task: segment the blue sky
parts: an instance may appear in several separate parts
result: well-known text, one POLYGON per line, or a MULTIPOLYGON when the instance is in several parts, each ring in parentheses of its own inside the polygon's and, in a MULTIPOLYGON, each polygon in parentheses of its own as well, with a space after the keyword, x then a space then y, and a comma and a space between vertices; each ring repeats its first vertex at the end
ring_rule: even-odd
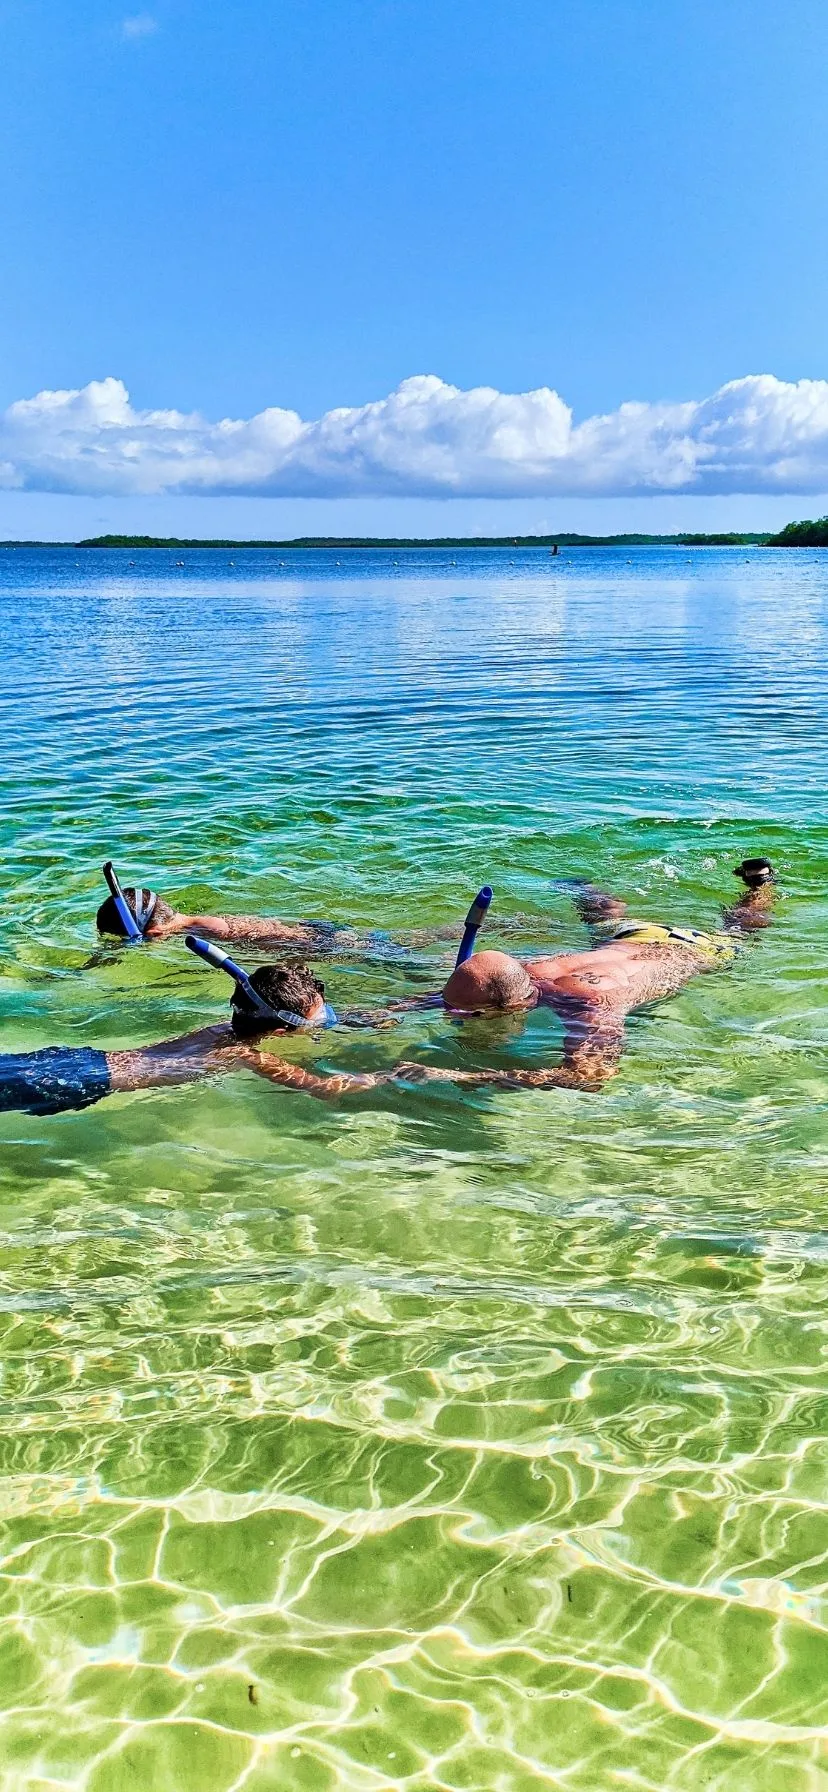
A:
POLYGON ((69 535, 99 526, 261 534, 356 528, 379 532, 478 528, 736 526, 813 513, 828 488, 828 402, 817 385, 793 402, 788 386, 827 377, 828 235, 826 231, 828 8, 811 0, 666 0, 348 0, 160 0, 121 8, 104 0, 0 0, 0 221, 6 253, 0 292, 0 405, 111 378, 129 389, 129 414, 93 404, 54 447, 54 406, 0 432, 0 459, 11 469, 0 495, 0 535, 69 535), (630 401, 675 407, 631 450, 624 419, 588 469, 589 442, 560 445, 558 413, 484 409, 489 437, 481 450, 479 412, 437 396, 416 409, 416 430, 430 457, 421 477, 409 439, 411 407, 360 420, 358 449, 292 437, 288 473, 280 421, 255 460, 214 471, 215 443, 176 428, 175 455, 192 459, 193 479, 170 483, 167 425, 161 473, 149 411, 249 420, 271 406, 313 422, 337 407, 365 407, 418 375, 508 395, 553 388, 577 425, 630 401), (757 373, 777 377, 754 425, 754 389, 691 420, 674 408, 757 373), (692 435, 692 472, 684 483, 651 447, 666 427, 674 444, 692 435), (108 471, 82 471, 107 457, 115 426, 126 449, 108 471), (123 466, 138 453, 145 471, 130 485, 123 466), (523 432, 516 455, 501 442, 514 427, 523 432), (724 475, 718 448, 732 441, 724 475))

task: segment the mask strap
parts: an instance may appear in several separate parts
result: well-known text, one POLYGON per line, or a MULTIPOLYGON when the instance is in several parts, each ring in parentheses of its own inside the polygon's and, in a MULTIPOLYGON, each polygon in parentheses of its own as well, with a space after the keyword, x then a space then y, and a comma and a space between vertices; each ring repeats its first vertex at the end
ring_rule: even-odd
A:
POLYGON ((135 907, 136 921, 143 935, 146 931, 151 921, 157 905, 158 897, 156 893, 149 889, 141 889, 135 892, 135 907))

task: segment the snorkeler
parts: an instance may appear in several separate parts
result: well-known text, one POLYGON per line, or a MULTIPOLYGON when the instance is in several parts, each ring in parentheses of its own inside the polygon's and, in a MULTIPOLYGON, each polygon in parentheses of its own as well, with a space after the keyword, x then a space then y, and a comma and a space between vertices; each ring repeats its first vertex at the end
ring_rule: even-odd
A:
MULTIPOLYGON (((550 1069, 457 1071, 403 1061, 387 1072, 321 1075, 272 1055, 261 1046, 268 1034, 335 1024, 324 998, 324 988, 305 966, 264 966, 247 976, 216 945, 194 940, 186 942, 211 964, 229 972, 236 984, 229 1022, 127 1053, 57 1048, 0 1057, 0 1110, 21 1109, 40 1114, 87 1106, 112 1093, 188 1083, 235 1069, 248 1068, 275 1084, 322 1098, 375 1089, 388 1083, 442 1081, 477 1087, 568 1089, 597 1093, 618 1070, 627 1014, 648 1004, 675 995, 697 975, 728 967, 736 955, 738 936, 768 924, 773 898, 773 871, 767 859, 751 858, 735 869, 746 890, 725 912, 726 932, 711 932, 627 919, 625 904, 587 884, 579 885, 575 902, 586 924, 606 937, 586 952, 562 953, 526 964, 497 950, 471 956, 476 930, 473 904, 456 966, 436 1002, 458 1018, 500 1011, 528 1011, 543 1003, 563 1019, 565 1031, 562 1064, 550 1069)), ((436 1005, 434 997, 393 1004, 395 1010, 436 1005)))
POLYGON ((525 964, 500 951, 485 951, 457 966, 441 992, 445 1011, 460 1016, 497 1011, 521 1011, 548 1004, 563 1020, 565 1032, 561 1066, 536 1070, 457 1071, 404 1062, 396 1067, 399 1077, 418 1082, 437 1080, 476 1086, 543 1089, 557 1087, 596 1093, 616 1072, 623 1047, 625 1016, 640 1007, 675 995, 697 975, 729 967, 736 954, 738 936, 768 925, 774 895, 772 866, 764 857, 744 860, 733 872, 746 886, 738 901, 725 909, 725 931, 711 932, 626 919, 626 904, 586 883, 576 887, 575 906, 599 939, 588 952, 562 953, 525 964))
MULTIPOLYGON (((393 944, 387 933, 378 931, 363 932, 322 920, 287 922, 274 917, 247 915, 188 914, 174 908, 158 893, 149 888, 122 886, 110 860, 102 868, 111 895, 98 908, 96 922, 98 931, 137 943, 143 940, 156 941, 195 931, 229 942, 274 946, 291 945, 317 955, 335 950, 387 951, 393 944)), ((416 930, 405 935, 405 944, 411 946, 455 938, 455 928, 449 927, 416 930)))
MULTIPOLYGON (((211 1026, 170 1040, 129 1051, 104 1052, 93 1048, 52 1047, 19 1054, 0 1054, 0 1111, 25 1111, 43 1116, 91 1106, 110 1094, 193 1082, 218 1074, 248 1067, 275 1084, 326 1098, 375 1087, 396 1079, 395 1069, 385 1074, 342 1073, 321 1075, 260 1050, 261 1040, 275 1033, 316 1032, 339 1025, 339 1017, 325 998, 325 987, 304 964, 262 966, 248 974, 217 944, 188 932, 185 942, 189 949, 212 968, 226 973, 234 982, 230 1022, 211 1026)), ((484 887, 470 906, 456 959, 457 967, 468 960, 492 898, 491 888, 484 887)), ((345 1026, 386 1026, 395 1016, 352 1011, 341 1016, 345 1026)), ((124 894, 113 874, 113 901, 124 902, 124 894)), ((146 913, 145 891, 137 904, 138 913, 146 913)))
MULTIPOLYGON (((336 1024, 336 1016, 325 1000, 324 986, 305 965, 264 966, 247 975, 234 965, 230 971, 235 983, 229 1022, 205 1027, 177 1038, 126 1051, 52 1047, 23 1054, 0 1054, 0 1111, 22 1110, 39 1116, 88 1107, 112 1094, 185 1084, 241 1069, 252 1069, 276 1084, 327 1099, 374 1086, 388 1078, 348 1073, 322 1076, 261 1050, 264 1039, 275 1034, 285 1037, 301 1029, 315 1031, 336 1024)), ((226 955, 200 941, 201 955, 216 965, 226 955)))
POLYGON ((99 907, 96 918, 97 931, 135 941, 160 940, 196 930, 227 941, 257 941, 275 945, 289 944, 317 950, 330 945, 338 930, 330 923, 319 921, 291 923, 272 917, 245 915, 188 914, 175 909, 158 893, 148 888, 121 885, 112 863, 108 861, 102 869, 111 894, 99 907))

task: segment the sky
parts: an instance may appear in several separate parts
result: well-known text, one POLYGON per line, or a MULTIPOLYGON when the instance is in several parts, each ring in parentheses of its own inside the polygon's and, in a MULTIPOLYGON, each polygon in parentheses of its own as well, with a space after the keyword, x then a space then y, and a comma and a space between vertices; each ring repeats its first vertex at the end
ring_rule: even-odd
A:
POLYGON ((107 529, 193 535, 383 534, 764 527, 828 510, 828 107, 828 8, 817 0, 479 0, 150 0, 145 10, 104 0, 0 0, 0 345, 0 537, 70 538, 107 529))

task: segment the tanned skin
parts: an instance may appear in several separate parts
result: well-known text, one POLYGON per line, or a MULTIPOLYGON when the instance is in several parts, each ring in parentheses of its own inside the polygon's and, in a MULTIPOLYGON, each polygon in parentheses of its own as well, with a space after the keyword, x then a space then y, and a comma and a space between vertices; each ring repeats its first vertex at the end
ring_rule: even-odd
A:
MULTIPOLYGON (((452 1071, 405 1061, 386 1073, 320 1075, 269 1053, 264 1034, 250 1041, 237 1038, 229 1024, 214 1026, 139 1050, 106 1053, 113 1092, 182 1084, 240 1069, 250 1069, 276 1085, 327 1100, 395 1082, 442 1081, 478 1087, 567 1089, 598 1093, 616 1073, 623 1047, 625 1017, 636 1009, 677 994, 694 977, 712 970, 708 954, 689 943, 674 941, 652 942, 621 938, 581 952, 556 954, 525 965, 503 952, 482 951, 451 974, 442 994, 445 1009, 458 1015, 527 1010, 547 1004, 563 1019, 565 1031, 562 1061, 559 1067, 524 1071, 452 1071)), ((738 935, 768 924, 773 897, 772 873, 753 877, 739 869, 746 892, 725 912, 728 929, 738 935)), ((618 899, 585 884, 575 899, 580 915, 592 929, 623 918, 627 906, 618 899)), ((307 1009, 306 1019, 323 1018, 322 997, 307 1009)), ((422 1006, 417 1000, 398 1008, 422 1006)))
MULTIPOLYGON (((692 978, 713 968, 704 949, 679 941, 650 942, 621 938, 581 953, 559 954, 524 965, 502 953, 482 951, 453 973, 443 991, 445 1007, 458 1013, 478 1013, 494 1009, 529 1009, 541 1004, 551 1006, 565 1024, 562 1065, 550 1069, 464 1072, 406 1063, 398 1065, 398 1074, 411 1082, 437 1081, 506 1088, 562 1088, 598 1093, 617 1072, 624 1041, 624 1023, 629 1012, 677 994, 692 978)), ((768 925, 774 893, 771 868, 764 860, 747 860, 736 872, 745 885, 745 893, 725 913, 727 930, 737 935, 768 925)), ((586 884, 575 897, 579 913, 592 929, 623 918, 627 904, 586 884)))
POLYGON ((191 931, 208 935, 211 939, 240 943, 245 942, 274 945, 291 944, 301 948, 318 947, 321 930, 304 923, 289 923, 276 918, 250 915, 231 916, 210 914, 189 915, 170 909, 159 901, 158 908, 164 911, 157 920, 155 914, 144 936, 149 939, 163 939, 191 931))
MULTIPOLYGON (((275 1084, 326 1099, 374 1087, 392 1077, 345 1072, 323 1076, 271 1054, 263 1045, 265 1039, 285 1038, 283 1031, 259 1035, 252 1039, 239 1039, 229 1023, 221 1023, 146 1047, 105 1053, 113 1093, 182 1085, 240 1069, 250 1069, 275 1084)), ((304 1018, 311 1022, 324 1017, 324 999, 320 996, 308 1008, 304 1018)))
POLYGON ((373 1088, 393 1078, 373 1074, 343 1073, 324 1076, 270 1054, 258 1044, 237 1039, 230 1024, 219 1024, 167 1041, 130 1051, 109 1052, 105 1054, 110 1074, 112 1092, 133 1092, 141 1089, 182 1085, 240 1069, 252 1070, 276 1085, 326 1099, 373 1088))
MULTIPOLYGON (((162 940, 189 932, 205 935, 213 940, 243 945, 271 947, 294 946, 315 956, 341 950, 369 950, 376 946, 376 937, 359 929, 311 921, 289 922, 272 916, 211 914, 189 914, 178 910, 158 894, 153 915, 144 933, 145 940, 162 940)), ((457 922, 433 927, 398 930, 388 937, 403 946, 414 948, 458 940, 457 922)), ((99 931, 123 934, 120 923, 102 925, 99 915, 99 931)), ((524 929, 527 922, 518 917, 500 927, 524 929)), ((127 887, 124 893, 131 902, 133 888, 127 887)), ((102 908, 111 910, 111 903, 105 903, 102 908)))

